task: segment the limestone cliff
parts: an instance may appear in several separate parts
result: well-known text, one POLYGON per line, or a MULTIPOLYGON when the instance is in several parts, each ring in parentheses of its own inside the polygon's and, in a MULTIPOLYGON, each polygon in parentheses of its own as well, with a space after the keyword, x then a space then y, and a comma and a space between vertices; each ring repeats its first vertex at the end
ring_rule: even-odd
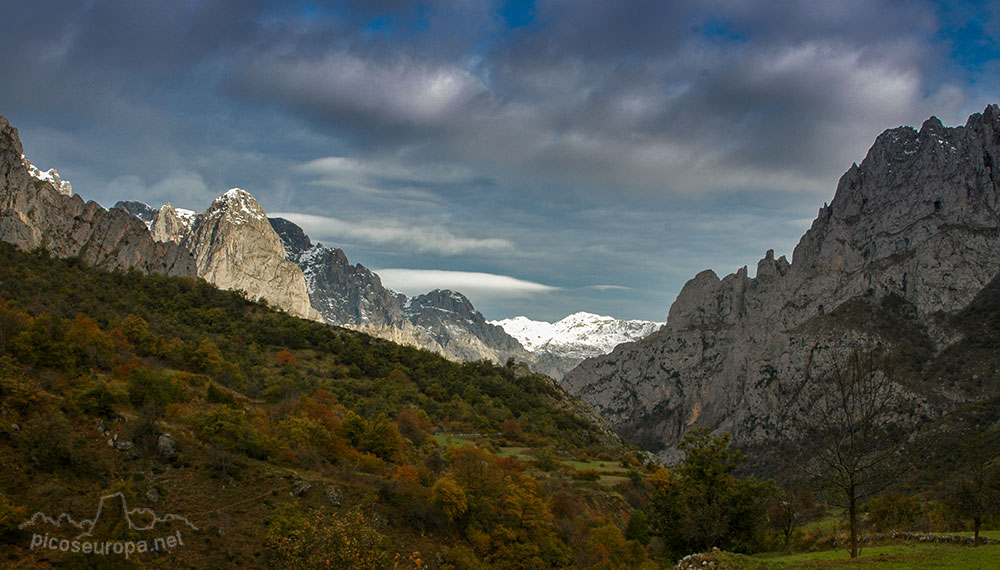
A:
MULTIPOLYGON (((1000 110, 992 105, 981 114, 972 115, 965 126, 946 129, 936 117, 925 122, 919 131, 903 126, 880 134, 861 165, 853 165, 841 178, 831 204, 824 206, 795 249, 792 263, 767 252, 752 279, 745 268, 720 280, 712 270, 700 273, 685 285, 670 309, 666 327, 642 341, 619 346, 610 355, 586 360, 564 378, 564 387, 597 407, 622 432, 668 459, 683 432, 698 425, 732 432, 736 442, 748 445, 785 438, 795 415, 836 351, 873 334, 892 344, 892 330, 873 331, 870 326, 845 325, 849 313, 861 305, 880 315, 886 306, 903 306, 916 336, 925 336, 938 354, 960 336, 945 318, 965 308, 1000 271, 1000 171, 1000 110)), ((900 387, 915 416, 937 413, 988 392, 926 385, 900 387)))
POLYGON ((4 117, 0 117, 0 239, 24 249, 44 248, 58 257, 78 257, 86 263, 107 270, 135 269, 148 273, 152 272, 170 275, 191 276, 195 274, 194 260, 188 252, 172 244, 155 243, 142 222, 120 209, 106 210, 94 201, 86 202, 78 195, 72 194, 72 187, 53 170, 41 172, 26 159, 17 132, 4 117))

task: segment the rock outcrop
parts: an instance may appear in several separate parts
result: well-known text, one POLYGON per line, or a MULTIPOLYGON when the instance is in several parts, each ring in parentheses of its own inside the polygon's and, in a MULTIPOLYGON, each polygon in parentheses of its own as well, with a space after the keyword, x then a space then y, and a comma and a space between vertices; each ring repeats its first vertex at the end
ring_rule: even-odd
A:
MULTIPOLYGON (((713 271, 704 271, 686 284, 671 307, 665 328, 641 341, 617 347, 611 354, 585 361, 563 379, 565 388, 597 407, 623 434, 667 459, 673 456, 678 439, 690 428, 701 426, 732 432, 735 442, 748 446, 787 437, 799 408, 837 352, 872 335, 871 327, 850 325, 849 308, 865 305, 877 313, 887 306, 903 306, 910 322, 939 352, 957 339, 946 318, 966 307, 1000 270, 1000 110, 992 105, 981 114, 972 115, 965 126, 946 129, 936 117, 925 122, 919 131, 903 126, 880 134, 861 165, 853 165, 841 178, 833 202, 824 206, 794 251, 792 263, 768 251, 751 279, 746 268, 720 279, 713 271)), ((982 396, 981 392, 930 387, 899 386, 916 415, 938 411, 982 396)), ((881 331, 880 339, 892 343, 892 331, 881 331)))
POLYGON ((94 201, 87 202, 72 193, 71 185, 52 170, 43 173, 30 165, 23 155, 23 150, 16 129, 10 126, 6 118, 0 117, 0 239, 26 250, 42 247, 58 257, 78 257, 85 263, 108 270, 136 269, 143 272, 192 277, 195 273, 194 259, 187 251, 172 244, 159 244, 154 241, 143 223, 125 211, 118 209, 106 210, 94 201))

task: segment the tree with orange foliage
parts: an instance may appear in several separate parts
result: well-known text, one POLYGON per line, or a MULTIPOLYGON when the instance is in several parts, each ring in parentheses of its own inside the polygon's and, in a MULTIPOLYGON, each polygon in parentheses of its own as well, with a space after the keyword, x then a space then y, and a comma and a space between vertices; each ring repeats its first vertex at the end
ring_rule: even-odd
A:
POLYGON ((287 349, 282 349, 277 356, 278 362, 283 366, 293 366, 296 364, 297 360, 293 354, 287 349))

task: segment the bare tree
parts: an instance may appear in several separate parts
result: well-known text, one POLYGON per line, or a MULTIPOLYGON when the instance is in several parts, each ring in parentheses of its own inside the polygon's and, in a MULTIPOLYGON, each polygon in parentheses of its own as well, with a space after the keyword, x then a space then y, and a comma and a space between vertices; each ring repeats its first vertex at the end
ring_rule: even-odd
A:
POLYGON ((897 403, 895 382, 883 348, 855 349, 837 361, 829 374, 819 380, 819 396, 813 403, 812 414, 804 426, 811 459, 803 469, 831 493, 831 504, 843 508, 848 515, 851 558, 859 556, 859 509, 863 502, 883 491, 903 474, 908 464, 903 458, 897 438, 893 437, 890 421, 891 415, 897 403))

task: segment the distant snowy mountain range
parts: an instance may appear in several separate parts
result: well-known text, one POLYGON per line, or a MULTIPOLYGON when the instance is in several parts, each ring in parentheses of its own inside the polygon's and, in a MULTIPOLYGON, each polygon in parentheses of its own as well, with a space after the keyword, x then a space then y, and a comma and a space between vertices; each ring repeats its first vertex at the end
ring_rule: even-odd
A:
POLYGON ((555 323, 533 320, 523 316, 489 322, 501 327, 511 336, 518 340, 527 351, 534 353, 547 353, 562 358, 579 361, 590 357, 610 353, 618 344, 639 340, 658 330, 664 323, 640 320, 625 320, 584 312, 579 312, 570 315, 555 323))

